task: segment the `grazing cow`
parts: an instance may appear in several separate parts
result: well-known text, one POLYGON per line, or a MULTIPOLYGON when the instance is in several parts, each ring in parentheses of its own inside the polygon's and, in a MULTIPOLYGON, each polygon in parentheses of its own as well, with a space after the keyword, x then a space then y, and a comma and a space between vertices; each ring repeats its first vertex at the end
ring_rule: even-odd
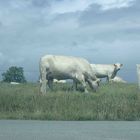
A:
POLYGON ((123 65, 124 64, 117 63, 115 64, 91 64, 91 66, 93 70, 94 71, 96 76, 98 77, 96 78, 107 78, 107 80, 108 82, 112 80, 110 79, 113 79, 116 75, 119 70, 120 70, 123 65))
POLYGON ((40 80, 41 84, 40 85, 40 89, 41 93, 46 93, 46 83, 48 84, 49 88, 53 89, 53 79, 61 80, 72 79, 74 83, 74 89, 76 89, 77 82, 79 82, 83 85, 85 92, 88 92, 86 86, 86 82, 88 82, 88 83, 93 90, 96 91, 98 86, 99 86, 100 79, 97 79, 88 61, 82 58, 67 56, 61 56, 49 55, 45 55, 47 56, 43 56, 40 60, 40 80))
POLYGON ((128 83, 120 77, 116 76, 112 79, 111 80, 112 82, 121 83, 128 83))

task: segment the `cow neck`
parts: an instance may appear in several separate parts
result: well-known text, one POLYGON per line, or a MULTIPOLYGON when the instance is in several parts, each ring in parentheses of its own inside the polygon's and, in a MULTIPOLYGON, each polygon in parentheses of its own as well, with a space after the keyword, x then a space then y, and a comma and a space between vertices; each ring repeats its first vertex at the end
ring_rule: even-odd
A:
POLYGON ((113 79, 116 75, 117 73, 117 71, 115 67, 114 65, 114 70, 112 75, 113 79))

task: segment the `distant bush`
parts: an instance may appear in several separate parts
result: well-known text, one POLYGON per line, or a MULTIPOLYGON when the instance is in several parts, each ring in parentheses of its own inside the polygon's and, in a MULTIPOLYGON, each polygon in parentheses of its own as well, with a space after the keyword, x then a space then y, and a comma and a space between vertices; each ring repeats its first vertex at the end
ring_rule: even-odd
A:
POLYGON ((3 81, 6 82, 15 82, 22 83, 26 82, 26 80, 24 75, 24 71, 22 67, 19 67, 13 66, 9 68, 6 72, 2 74, 3 81))

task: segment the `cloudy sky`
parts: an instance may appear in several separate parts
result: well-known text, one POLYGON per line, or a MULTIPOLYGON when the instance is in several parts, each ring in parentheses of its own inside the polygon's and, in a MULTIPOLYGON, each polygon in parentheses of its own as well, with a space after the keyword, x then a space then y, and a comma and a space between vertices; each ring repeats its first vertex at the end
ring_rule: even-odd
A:
POLYGON ((123 68, 118 74, 126 80, 130 82, 137 82, 136 71, 136 64, 140 62, 140 0, 0 0, 0 73, 2 73, 6 70, 11 66, 20 66, 24 68, 25 73, 27 80, 34 81, 38 79, 39 75, 38 64, 40 57, 46 54, 51 54, 66 55, 79 56, 88 59, 90 63, 114 63, 119 62, 124 64, 123 68))

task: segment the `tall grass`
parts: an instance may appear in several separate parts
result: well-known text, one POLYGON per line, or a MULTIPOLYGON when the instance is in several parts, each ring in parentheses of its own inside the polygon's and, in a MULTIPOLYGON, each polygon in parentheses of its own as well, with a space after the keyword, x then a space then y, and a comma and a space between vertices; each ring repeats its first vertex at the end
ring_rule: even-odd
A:
POLYGON ((55 89, 52 91, 48 90, 48 93, 45 95, 39 95, 39 84, 33 84, 27 83, 29 84, 12 85, 5 83, 0 83, 0 119, 28 119, 51 120, 140 120, 140 93, 138 90, 137 85, 133 84, 102 84, 97 92, 95 93, 90 90, 90 93, 86 94, 80 91, 75 92, 71 90, 71 85, 65 84, 63 85, 59 84, 55 85, 55 89))

